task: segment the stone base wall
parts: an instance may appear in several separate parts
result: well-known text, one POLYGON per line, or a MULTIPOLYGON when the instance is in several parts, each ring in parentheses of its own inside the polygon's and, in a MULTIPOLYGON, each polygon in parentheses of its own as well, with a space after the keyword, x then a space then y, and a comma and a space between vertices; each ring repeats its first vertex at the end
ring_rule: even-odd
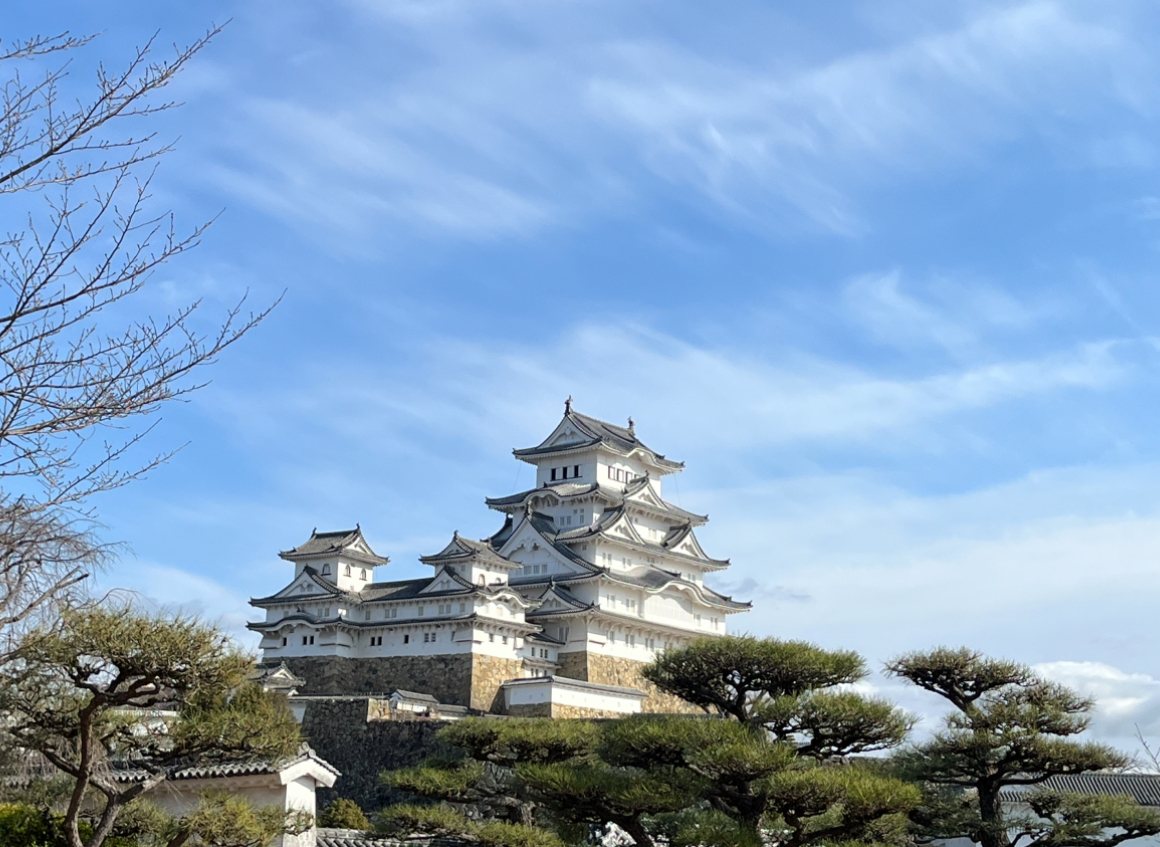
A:
POLYGON ((470 685, 470 707, 482 711, 500 714, 504 712, 504 697, 500 687, 504 681, 521 677, 523 672, 522 660, 500 658, 476 653, 472 658, 470 685))
POLYGON ((662 692, 641 676, 641 670, 648 663, 582 651, 559 654, 560 676, 601 684, 632 688, 643 691, 648 695, 641 703, 642 711, 648 713, 691 714, 701 714, 702 710, 676 697, 662 692))
POLYGON ((588 674, 588 653, 584 651, 560 653, 557 660, 559 666, 556 675, 566 678, 584 681, 589 681, 588 674))
POLYGON ((306 704, 302 727, 304 737, 322 758, 337 768, 342 774, 332 789, 318 789, 317 803, 320 810, 338 797, 353 799, 368 813, 405 798, 402 794, 381 784, 378 777, 383 770, 410 767, 429 757, 451 752, 434 737, 448 723, 435 720, 367 720, 373 709, 365 697, 338 697, 333 699, 312 700, 306 704))
POLYGON ((354 659, 342 657, 289 657, 282 660, 293 673, 305 679, 306 683, 298 692, 304 695, 348 695, 370 693, 387 694, 398 688, 429 694, 443 703, 478 708, 472 695, 474 683, 473 658, 471 654, 380 657, 354 659))

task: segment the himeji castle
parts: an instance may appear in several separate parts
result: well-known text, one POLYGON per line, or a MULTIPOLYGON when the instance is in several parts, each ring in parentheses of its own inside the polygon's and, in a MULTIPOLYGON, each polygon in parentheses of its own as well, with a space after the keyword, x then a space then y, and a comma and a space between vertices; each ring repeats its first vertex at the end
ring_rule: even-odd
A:
POLYGON ((659 652, 700 637, 726 634, 728 616, 751 608, 705 586, 705 574, 727 569, 729 561, 708 556, 694 534, 708 519, 664 500, 662 479, 684 467, 648 447, 637 436, 631 418, 626 429, 573 411, 570 398, 561 421, 539 446, 512 451, 516 458, 536 467, 535 488, 485 502, 504 517, 502 527, 488 539, 472 540, 455 533, 442 551, 420 558, 433 572, 420 579, 378 582, 374 572, 389 562, 370 548, 360 529, 313 533, 303 544, 278 554, 295 567, 292 581, 276 594, 250 601, 265 612, 265 620, 248 625, 261 634, 262 665, 299 677, 301 694, 352 694, 397 691, 480 712, 561 717, 595 716, 680 709, 683 704, 659 693, 640 677, 640 669, 659 652))

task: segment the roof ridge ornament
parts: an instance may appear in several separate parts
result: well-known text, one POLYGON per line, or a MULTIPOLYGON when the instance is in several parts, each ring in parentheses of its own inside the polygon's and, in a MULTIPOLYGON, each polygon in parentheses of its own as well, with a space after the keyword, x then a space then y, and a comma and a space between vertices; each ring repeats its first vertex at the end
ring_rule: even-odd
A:
POLYGON ((572 407, 573 399, 570 394, 565 401, 565 414, 567 415, 572 413, 572 407))
POLYGON ((629 434, 635 436, 634 422, 631 416, 628 419, 628 430, 629 434))

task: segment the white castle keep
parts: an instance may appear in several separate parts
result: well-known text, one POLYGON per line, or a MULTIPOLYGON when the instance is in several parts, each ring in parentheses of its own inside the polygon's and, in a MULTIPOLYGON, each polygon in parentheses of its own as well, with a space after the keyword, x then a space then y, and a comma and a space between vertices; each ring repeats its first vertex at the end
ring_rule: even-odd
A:
POLYGON ((704 575, 727 568, 730 562, 706 556, 693 531, 708 521, 663 499, 662 478, 684 468, 638 440, 631 419, 626 429, 575 412, 569 398, 563 419, 539 446, 512 451, 517 459, 536 466, 535 488, 485 502, 506 518, 492 537, 477 542, 456 534, 442 551, 420 558, 434 573, 422 579, 376 582, 373 570, 389 563, 370 548, 359 529, 311 534, 306 542, 279 555, 294 565, 294 579, 275 595, 251 600, 267 617, 248 626, 261 634, 262 662, 268 669, 281 664, 302 679, 301 694, 351 694, 400 690, 480 712, 565 717, 679 709, 678 702, 659 694, 640 678, 639 669, 659 652, 699 637, 724 635, 728 616, 751 608, 705 586, 704 575))

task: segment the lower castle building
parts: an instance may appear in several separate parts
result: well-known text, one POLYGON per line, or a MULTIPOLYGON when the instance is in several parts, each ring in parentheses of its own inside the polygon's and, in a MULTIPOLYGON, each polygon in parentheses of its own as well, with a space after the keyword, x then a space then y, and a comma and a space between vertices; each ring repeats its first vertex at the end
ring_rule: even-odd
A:
POLYGON ((312 533, 308 541, 279 555, 294 565, 293 581, 274 595, 250 600, 266 618, 248 626, 261 634, 262 665, 282 665, 302 682, 297 693, 335 695, 404 691, 475 711, 514 715, 609 716, 641 711, 672 711, 685 705, 656 691, 640 677, 640 669, 662 651, 700 637, 725 635, 728 616, 751 608, 705 586, 704 575, 727 568, 729 560, 709 558, 693 531, 708 520, 664 500, 661 479, 684 468, 638 440, 631 418, 626 429, 575 412, 569 398, 562 421, 539 446, 513 451, 515 457, 536 467, 536 487, 486 503, 504 516, 502 527, 488 539, 472 540, 455 533, 443 550, 420 559, 434 571, 428 578, 375 582, 375 568, 389 564, 369 547, 360 529, 312 533))

